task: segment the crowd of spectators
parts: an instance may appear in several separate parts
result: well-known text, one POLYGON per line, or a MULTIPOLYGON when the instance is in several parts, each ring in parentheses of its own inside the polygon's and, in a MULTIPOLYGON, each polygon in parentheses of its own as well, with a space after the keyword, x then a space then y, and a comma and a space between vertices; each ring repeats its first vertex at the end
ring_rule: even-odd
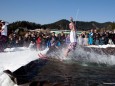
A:
MULTIPOLYGON (((18 35, 20 34, 15 34, 13 33, 7 36, 7 41, 4 42, 6 42, 5 45, 6 47, 4 48, 20 47, 28 47, 33 49, 40 50, 45 49, 47 47, 54 47, 59 48, 61 46, 65 46, 69 44, 70 42, 69 37, 70 39, 69 34, 65 34, 64 32, 59 32, 61 33, 57 34, 54 32, 50 33, 46 33, 33 31, 34 32, 29 31, 27 32, 26 32, 24 36, 18 35)), ((99 31, 99 33, 96 29, 92 29, 89 31, 82 31, 82 33, 78 35, 77 33, 77 44, 80 45, 86 46, 89 45, 100 45, 115 44, 115 32, 113 31, 99 31)), ((0 49, 3 50, 3 47, 2 47, 4 44, 2 41, 1 37, 3 36, 1 34, 0 37, 0 45, 3 45, 1 46, 0 47, 0 49)))
POLYGON ((95 29, 93 30, 92 28, 88 33, 84 32, 78 36, 78 44, 81 45, 104 45, 111 44, 111 45, 115 44, 115 31, 111 31, 107 30, 108 31, 104 30, 102 31, 98 31, 95 29))
MULTIPOLYGON (((54 32, 50 33, 34 32, 29 32, 29 31, 23 36, 21 36, 17 34, 10 34, 8 37, 8 42, 7 47, 11 48, 14 47, 21 47, 23 46, 33 48, 40 50, 41 50, 47 47, 55 47, 59 48, 57 47, 68 45, 70 43, 69 34, 64 34, 66 33, 62 32, 58 34, 57 34, 54 32)), ((115 44, 115 33, 113 31, 109 31, 97 32, 96 28, 95 30, 91 29, 90 32, 85 32, 84 30, 81 34, 77 35, 77 44, 86 46, 89 45, 100 45, 115 44)))
MULTIPOLYGON (((17 34, 10 34, 8 38, 8 46, 9 48, 14 47, 22 47, 23 46, 33 48, 40 50, 45 49, 47 47, 58 47, 64 44, 65 44, 66 40, 66 34, 64 34, 64 32, 59 33, 61 34, 55 34, 55 32, 49 33, 36 32, 32 32, 28 31, 24 36, 20 36, 17 34)), ((69 40, 68 41, 69 43, 69 40)))

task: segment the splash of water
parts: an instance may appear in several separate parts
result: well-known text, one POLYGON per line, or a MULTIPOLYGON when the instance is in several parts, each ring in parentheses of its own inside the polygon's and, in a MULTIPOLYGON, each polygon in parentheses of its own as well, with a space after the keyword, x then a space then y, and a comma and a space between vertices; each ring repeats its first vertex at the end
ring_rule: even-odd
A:
POLYGON ((103 52, 101 48, 98 47, 97 51, 100 53, 95 52, 91 47, 87 47, 88 50, 85 50, 84 47, 80 46, 77 46, 75 50, 76 51, 71 52, 68 58, 72 59, 73 60, 79 61, 82 62, 80 61, 87 63, 87 62, 90 63, 104 64, 109 65, 115 65, 115 55, 113 54, 111 55, 103 52))
MULTIPOLYGON (((70 52, 68 57, 64 57, 64 53, 65 49, 60 49, 56 51, 51 51, 53 52, 49 54, 49 57, 53 57, 54 58, 64 60, 62 59, 67 60, 73 60, 78 62, 89 63, 105 64, 108 65, 115 65, 115 55, 113 54, 111 55, 103 52, 102 49, 103 48, 111 47, 107 45, 105 46, 97 46, 85 47, 88 49, 85 50, 83 46, 77 46, 75 50, 76 51, 70 52), (97 49, 98 52, 95 51, 92 47, 98 48, 97 49)), ((112 47, 114 47, 114 46, 110 46, 112 47)))

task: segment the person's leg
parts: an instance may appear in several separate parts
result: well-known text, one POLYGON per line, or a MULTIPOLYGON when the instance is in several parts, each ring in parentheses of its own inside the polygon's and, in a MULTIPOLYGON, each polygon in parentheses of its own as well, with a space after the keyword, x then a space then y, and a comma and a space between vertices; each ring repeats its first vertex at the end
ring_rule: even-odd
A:
POLYGON ((7 48, 7 36, 2 36, 2 37, 3 49, 7 48))
POLYGON ((73 43, 70 43, 66 50, 65 51, 64 55, 66 56, 64 57, 67 57, 69 53, 73 48, 73 43))
POLYGON ((70 49, 67 49, 64 53, 65 57, 67 57, 69 52, 70 52, 70 49))
POLYGON ((67 49, 65 53, 66 58, 67 57, 70 51, 74 51, 76 48, 77 42, 72 42, 74 43, 70 43, 68 48, 67 49))

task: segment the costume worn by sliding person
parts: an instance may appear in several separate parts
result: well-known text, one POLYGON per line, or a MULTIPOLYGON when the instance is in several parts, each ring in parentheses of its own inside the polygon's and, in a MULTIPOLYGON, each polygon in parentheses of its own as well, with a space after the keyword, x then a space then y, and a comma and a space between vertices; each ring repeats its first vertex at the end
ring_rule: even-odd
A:
POLYGON ((76 44, 77 44, 76 31, 76 27, 73 21, 73 17, 72 19, 71 17, 69 27, 71 31, 70 34, 70 43, 66 52, 65 56, 68 56, 68 53, 73 50, 75 50, 76 44))

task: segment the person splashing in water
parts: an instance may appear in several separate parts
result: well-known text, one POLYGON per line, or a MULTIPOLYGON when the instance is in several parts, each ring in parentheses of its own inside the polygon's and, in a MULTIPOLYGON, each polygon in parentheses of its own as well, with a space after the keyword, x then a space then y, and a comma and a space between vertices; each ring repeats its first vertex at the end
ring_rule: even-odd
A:
MULTIPOLYGON (((70 43, 65 53, 65 50, 64 53, 65 57, 67 57, 69 52, 75 50, 76 44, 77 44, 76 31, 76 26, 74 22, 72 17, 71 17, 69 25, 70 31, 71 29, 70 34, 70 43)), ((49 48, 48 52, 45 54, 40 53, 37 55, 41 58, 47 58, 48 56, 46 55, 50 52, 51 54, 53 49, 53 51, 56 49, 49 48)))
POLYGON ((77 43, 76 30, 76 26, 74 22, 72 16, 70 19, 69 27, 71 31, 70 32, 70 43, 65 53, 66 58, 67 57, 69 52, 75 50, 76 45, 77 43))

